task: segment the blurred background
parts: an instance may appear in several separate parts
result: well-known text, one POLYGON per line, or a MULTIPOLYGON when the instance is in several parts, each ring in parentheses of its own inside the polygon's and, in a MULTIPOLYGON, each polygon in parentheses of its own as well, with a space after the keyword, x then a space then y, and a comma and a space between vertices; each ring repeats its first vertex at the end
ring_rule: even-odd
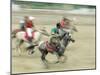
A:
POLYGON ((96 7, 94 6, 82 5, 70 4, 54 3, 38 2, 25 1, 17 0, 12 0, 12 22, 13 24, 18 23, 18 19, 19 19, 24 16, 27 15, 29 15, 37 17, 36 21, 35 22, 38 26, 39 24, 46 25, 52 25, 59 21, 63 16, 67 17, 75 22, 73 23, 76 24, 85 24, 83 25, 89 24, 87 25, 95 24, 95 11, 96 7), (92 22, 92 23, 89 22, 93 21, 92 22), (40 19, 43 18, 45 19, 40 19), (22 13, 24 14, 21 14, 22 13))

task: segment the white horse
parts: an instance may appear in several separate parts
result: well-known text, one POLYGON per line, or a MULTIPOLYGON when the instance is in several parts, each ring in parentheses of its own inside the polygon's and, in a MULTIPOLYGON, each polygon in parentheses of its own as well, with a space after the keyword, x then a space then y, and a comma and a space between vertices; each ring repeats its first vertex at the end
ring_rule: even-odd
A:
POLYGON ((30 51, 33 52, 34 47, 38 45, 39 44, 39 40, 40 42, 42 38, 42 34, 46 36, 50 36, 49 35, 46 30, 37 30, 39 31, 32 32, 32 38, 33 36, 32 43, 31 43, 27 40, 26 35, 27 35, 25 31, 19 31, 14 34, 13 33, 14 37, 11 38, 16 38, 17 42, 16 48, 18 51, 20 55, 21 53, 21 46, 25 41, 28 45, 28 47, 26 47, 26 51, 27 49, 30 53, 30 51))

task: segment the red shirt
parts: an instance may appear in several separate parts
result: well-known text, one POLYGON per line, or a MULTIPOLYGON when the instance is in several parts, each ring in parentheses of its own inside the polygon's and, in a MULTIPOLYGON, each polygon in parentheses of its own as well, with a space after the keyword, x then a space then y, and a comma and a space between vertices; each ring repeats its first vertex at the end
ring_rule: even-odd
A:
POLYGON ((26 21, 26 27, 28 28, 32 28, 33 26, 33 25, 32 21, 28 21, 27 23, 26 21))

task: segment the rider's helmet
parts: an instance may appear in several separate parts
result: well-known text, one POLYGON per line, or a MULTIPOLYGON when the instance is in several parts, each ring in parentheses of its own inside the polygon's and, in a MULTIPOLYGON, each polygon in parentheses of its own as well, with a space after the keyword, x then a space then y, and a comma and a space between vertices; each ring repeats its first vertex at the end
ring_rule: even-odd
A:
POLYGON ((29 16, 29 20, 31 20, 31 21, 35 19, 35 17, 29 16))

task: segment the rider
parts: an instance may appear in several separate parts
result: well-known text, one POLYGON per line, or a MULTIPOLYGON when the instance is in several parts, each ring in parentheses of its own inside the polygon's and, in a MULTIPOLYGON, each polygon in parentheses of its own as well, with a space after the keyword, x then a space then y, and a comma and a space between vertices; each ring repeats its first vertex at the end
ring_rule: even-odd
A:
POLYGON ((32 33, 34 25, 32 20, 36 19, 35 18, 31 16, 27 17, 29 18, 26 17, 25 24, 26 31, 28 36, 27 38, 29 42, 32 42, 32 33))
POLYGON ((57 29, 68 29, 70 25, 70 20, 65 17, 64 16, 60 22, 56 24, 56 28, 54 28, 50 31, 53 33, 50 34, 52 34, 56 33, 57 29))
MULTIPOLYGON (((60 23, 62 28, 64 29, 62 30, 66 30, 64 31, 71 33, 68 35, 72 36, 72 30, 71 30, 73 26, 72 27, 71 20, 65 17, 64 16, 60 23)), ((75 29, 75 31, 76 31, 76 30, 75 29)))
POLYGON ((65 17, 64 16, 60 22, 61 27, 64 28, 69 29, 70 25, 70 21, 72 21, 67 18, 65 17))
POLYGON ((51 33, 52 35, 55 34, 59 34, 60 24, 61 23, 57 23, 56 25, 57 26, 51 29, 51 33))
POLYGON ((66 33, 61 26, 61 25, 62 24, 58 23, 55 25, 57 26, 51 29, 51 34, 54 35, 56 34, 60 36, 61 37, 66 33))
POLYGON ((60 24, 64 31, 68 32, 70 37, 72 38, 70 39, 74 42, 75 41, 72 37, 71 28, 70 30, 71 26, 71 20, 65 17, 63 17, 62 22, 61 20, 60 24), (70 32, 70 33, 69 34, 69 32, 70 32))
MULTIPOLYGON (((56 24, 56 27, 52 28, 51 30, 51 34, 59 34, 57 35, 61 36, 61 39, 65 34, 67 32, 69 32, 66 30, 69 30, 69 25, 70 27, 69 23, 70 25, 69 21, 70 20, 64 17, 62 21, 61 22, 56 24)), ((70 34, 69 34, 70 36, 72 35, 70 34)), ((72 37, 71 39, 73 40, 72 37)))

